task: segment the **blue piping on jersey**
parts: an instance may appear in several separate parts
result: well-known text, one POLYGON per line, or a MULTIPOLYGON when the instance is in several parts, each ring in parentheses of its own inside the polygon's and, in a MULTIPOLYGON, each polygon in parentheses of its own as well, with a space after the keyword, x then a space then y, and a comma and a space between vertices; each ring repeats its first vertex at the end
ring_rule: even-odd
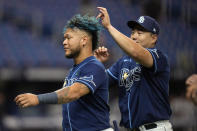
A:
POLYGON ((131 118, 130 107, 130 94, 129 92, 128 99, 128 106, 129 116, 129 120, 130 128, 132 128, 131 122, 131 118))
POLYGON ((70 120, 69 109, 69 104, 68 102, 67 107, 68 113, 69 123, 71 130, 72 131, 72 128, 70 120))
POLYGON ((109 70, 108 68, 107 71, 109 74, 110 75, 115 79, 118 80, 118 78, 113 75, 109 70))
POLYGON ((85 82, 80 80, 76 80, 75 82, 79 82, 84 84, 88 86, 92 91, 93 94, 94 92, 93 88, 89 85, 89 84, 85 82))
MULTIPOLYGON (((79 66, 72 75, 71 78, 72 79, 76 72, 82 67, 86 64, 91 61, 95 60, 97 59, 92 59, 88 61, 79 66)), ((72 131, 72 128, 70 120, 71 119, 69 113, 69 102, 67 105, 68 115, 69 124, 71 129, 71 131, 72 131)))

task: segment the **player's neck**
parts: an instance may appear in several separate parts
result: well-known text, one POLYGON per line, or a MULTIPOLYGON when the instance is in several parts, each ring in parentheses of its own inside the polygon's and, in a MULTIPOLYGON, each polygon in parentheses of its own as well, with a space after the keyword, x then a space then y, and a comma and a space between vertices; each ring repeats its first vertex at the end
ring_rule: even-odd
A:
POLYGON ((92 52, 90 53, 82 54, 75 58, 74 57, 74 61, 75 65, 80 64, 82 61, 91 56, 93 56, 92 52))

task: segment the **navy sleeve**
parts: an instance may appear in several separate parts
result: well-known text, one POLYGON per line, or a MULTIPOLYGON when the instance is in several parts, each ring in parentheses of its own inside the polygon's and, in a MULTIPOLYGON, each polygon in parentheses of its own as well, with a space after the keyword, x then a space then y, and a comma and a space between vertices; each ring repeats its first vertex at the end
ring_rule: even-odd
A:
POLYGON ((153 58, 153 64, 152 71, 155 73, 163 71, 169 68, 166 67, 169 67, 169 62, 168 64, 167 56, 165 55, 160 51, 156 49, 147 49, 151 54, 153 58))
POLYGON ((106 70, 108 74, 109 78, 109 81, 110 85, 111 85, 117 82, 118 80, 119 75, 119 71, 121 59, 120 59, 115 63, 110 67, 110 68, 106 70))
POLYGON ((91 63, 87 64, 83 69, 82 68, 79 74, 78 79, 74 82, 78 82, 81 83, 85 85, 89 88, 92 93, 94 93, 99 86, 105 81, 107 80, 107 77, 104 67, 101 66, 97 64, 91 63))

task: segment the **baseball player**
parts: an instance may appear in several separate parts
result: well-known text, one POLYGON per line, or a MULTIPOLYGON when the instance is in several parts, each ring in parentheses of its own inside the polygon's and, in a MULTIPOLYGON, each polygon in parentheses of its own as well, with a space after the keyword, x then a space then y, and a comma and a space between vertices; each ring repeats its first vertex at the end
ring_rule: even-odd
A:
POLYGON ((63 88, 51 93, 36 95, 30 93, 18 95, 15 99, 16 103, 21 107, 35 106, 39 104, 62 104, 63 110, 63 120, 62 124, 63 128, 63 131, 111 131, 114 129, 110 128, 109 119, 108 93, 108 86, 107 75, 104 68, 103 64, 98 61, 93 55, 93 51, 96 47, 98 42, 98 36, 101 26, 96 18, 87 16, 75 15, 67 24, 65 27, 64 38, 63 44, 65 52, 65 57, 74 59, 74 64, 66 78, 64 83, 63 88))
MULTIPOLYGON (((170 105, 168 99, 169 92, 169 88, 170 70, 167 56, 165 55, 159 50, 155 48, 157 41, 159 33, 159 24, 152 18, 148 16, 141 16, 136 20, 128 21, 128 25, 132 30, 130 38, 126 36, 120 32, 111 25, 109 16, 106 8, 98 7, 99 13, 100 14, 96 17, 101 19, 102 24, 108 31, 113 38, 120 47, 127 55, 122 57, 107 70, 109 77, 109 84, 118 84, 119 90, 119 106, 121 114, 121 119, 120 126, 123 126, 126 131, 167 131, 172 131, 172 126, 169 121, 171 113, 170 105)), ((109 55, 105 47, 99 47, 95 52, 95 56, 101 61, 106 60, 109 55)))

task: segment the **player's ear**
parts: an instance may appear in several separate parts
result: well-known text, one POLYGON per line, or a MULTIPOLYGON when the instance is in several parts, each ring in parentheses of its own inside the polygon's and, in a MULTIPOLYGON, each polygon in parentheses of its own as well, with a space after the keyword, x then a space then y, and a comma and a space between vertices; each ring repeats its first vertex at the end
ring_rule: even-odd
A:
POLYGON ((152 43, 156 43, 156 42, 158 38, 159 37, 155 34, 151 34, 152 39, 152 43))
POLYGON ((80 41, 83 47, 87 44, 88 38, 87 36, 83 36, 80 41))

